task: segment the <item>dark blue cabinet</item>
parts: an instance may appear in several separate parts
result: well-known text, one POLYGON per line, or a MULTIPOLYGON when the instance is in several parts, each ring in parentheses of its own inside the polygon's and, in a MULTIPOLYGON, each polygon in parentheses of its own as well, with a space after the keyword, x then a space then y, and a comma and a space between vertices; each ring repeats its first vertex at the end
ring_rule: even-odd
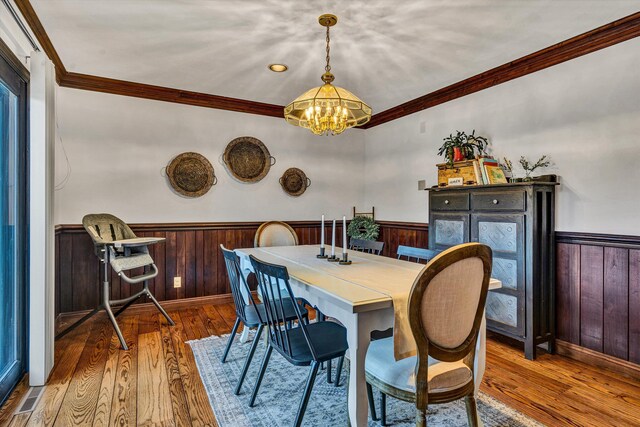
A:
POLYGON ((548 351, 552 351, 555 337, 554 266, 554 227, 555 183, 540 183, 534 182, 481 186, 451 187, 429 189, 429 244, 431 249, 444 249, 462 243, 471 241, 484 243, 493 249, 493 265, 492 276, 502 281, 502 288, 490 292, 487 298, 486 312, 488 329, 524 342, 525 356, 529 359, 534 359, 536 346, 546 343, 548 351))

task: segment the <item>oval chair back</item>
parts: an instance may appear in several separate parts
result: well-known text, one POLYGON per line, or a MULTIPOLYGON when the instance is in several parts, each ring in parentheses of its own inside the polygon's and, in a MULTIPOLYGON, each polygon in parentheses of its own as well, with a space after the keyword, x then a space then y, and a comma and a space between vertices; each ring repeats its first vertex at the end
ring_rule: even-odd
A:
POLYGON ((451 248, 441 253, 425 266, 415 281, 409 296, 409 321, 416 344, 418 354, 415 374, 416 393, 415 398, 417 414, 416 425, 426 426, 426 411, 428 403, 443 403, 465 397, 470 424, 477 425, 477 411, 474 396, 474 364, 477 340, 486 302, 492 266, 492 251, 488 246, 477 243, 468 243, 451 248), (444 362, 462 362, 464 366, 460 370, 469 380, 449 390, 430 393, 429 372, 429 358, 444 362))
POLYGON ((256 232, 254 239, 254 247, 290 246, 296 246, 299 244, 297 235, 291 226, 284 222, 276 221, 270 221, 262 224, 256 232))
MULTIPOLYGON (((221 243, 220 248, 224 258, 232 295, 237 316, 244 324, 253 323, 248 321, 247 316, 247 308, 249 304, 255 305, 251 293, 250 289, 242 273, 240 266, 240 259, 235 252, 224 247, 221 243)), ((264 320, 260 318, 260 313, 256 310, 254 310, 260 319, 260 323, 264 320)))
POLYGON ((409 298, 409 315, 411 328, 419 350, 428 351, 424 356, 430 356, 438 360, 449 362, 461 360, 474 351, 477 337, 485 306, 490 278, 492 262, 492 252, 488 246, 477 243, 468 243, 451 248, 441 253, 425 266, 413 285, 409 298))
MULTIPOLYGON (((293 326, 291 320, 286 317, 286 306, 292 301, 297 301, 290 287, 288 271, 286 267, 262 261, 250 254, 250 258, 262 297, 266 319, 262 319, 267 323, 271 345, 286 358, 292 360, 294 356, 290 337, 293 326)), ((317 356, 312 342, 310 338, 298 304, 294 302, 293 306, 297 315, 298 327, 300 328, 314 360, 316 360, 317 356)))

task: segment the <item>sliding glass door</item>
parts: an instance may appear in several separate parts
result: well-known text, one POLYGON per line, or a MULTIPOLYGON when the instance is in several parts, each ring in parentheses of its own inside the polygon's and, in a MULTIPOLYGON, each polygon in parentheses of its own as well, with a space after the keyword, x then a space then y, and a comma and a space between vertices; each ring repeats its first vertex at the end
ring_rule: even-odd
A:
POLYGON ((26 114, 26 83, 2 57, 0 57, 0 250, 0 404, 4 401, 26 370, 26 299, 27 279, 26 275, 27 243, 27 185, 26 114))

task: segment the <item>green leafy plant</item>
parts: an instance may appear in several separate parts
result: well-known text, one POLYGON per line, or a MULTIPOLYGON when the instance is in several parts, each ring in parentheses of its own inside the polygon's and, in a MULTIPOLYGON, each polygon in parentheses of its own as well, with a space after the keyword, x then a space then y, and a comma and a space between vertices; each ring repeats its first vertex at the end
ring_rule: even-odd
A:
POLYGON ((486 155, 486 151, 488 144, 487 138, 475 135, 475 130, 473 130, 471 134, 467 135, 464 131, 456 131, 455 135, 451 134, 442 140, 445 141, 438 151, 438 155, 444 156, 448 164, 452 166, 454 161, 456 148, 460 150, 463 159, 469 160, 475 158, 476 155, 486 155))
POLYGON ((351 220, 347 229, 347 233, 350 237, 358 239, 371 240, 376 240, 379 235, 379 226, 371 217, 365 216, 356 216, 351 220))
POLYGON ((524 179, 526 181, 531 181, 531 173, 537 169, 547 167, 551 164, 547 156, 548 155, 543 155, 534 165, 527 159, 522 155, 519 162, 524 170, 526 175, 524 179))

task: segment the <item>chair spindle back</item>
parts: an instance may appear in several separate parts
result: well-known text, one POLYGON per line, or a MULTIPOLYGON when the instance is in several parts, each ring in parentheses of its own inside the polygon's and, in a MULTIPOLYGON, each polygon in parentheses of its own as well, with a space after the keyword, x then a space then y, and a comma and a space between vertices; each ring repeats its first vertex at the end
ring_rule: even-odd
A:
POLYGON ((264 262, 250 254, 250 258, 261 291, 266 317, 265 321, 268 327, 271 344, 282 352, 293 357, 290 336, 294 326, 287 318, 284 304, 293 304, 299 325, 294 328, 301 328, 303 334, 314 360, 318 358, 309 336, 298 305, 291 289, 289 281, 289 276, 286 267, 264 262))
POLYGON ((436 257, 441 251, 437 250, 433 250, 422 248, 399 245, 397 249, 397 259, 402 259, 402 257, 405 257, 407 261, 415 260, 415 262, 427 262, 436 257))
POLYGON ((353 238, 351 238, 349 242, 349 249, 372 254, 377 255, 381 255, 384 247, 384 242, 375 241, 353 238))
MULTIPOLYGON (((255 305, 250 289, 241 271, 240 264, 240 260, 237 254, 233 251, 226 248, 220 243, 220 248, 224 256, 226 268, 229 280, 237 317, 241 319, 245 324, 248 323, 246 314, 248 305, 250 304, 255 305)), ((258 317, 262 323, 265 319, 261 318, 260 313, 256 310, 258 317)))

